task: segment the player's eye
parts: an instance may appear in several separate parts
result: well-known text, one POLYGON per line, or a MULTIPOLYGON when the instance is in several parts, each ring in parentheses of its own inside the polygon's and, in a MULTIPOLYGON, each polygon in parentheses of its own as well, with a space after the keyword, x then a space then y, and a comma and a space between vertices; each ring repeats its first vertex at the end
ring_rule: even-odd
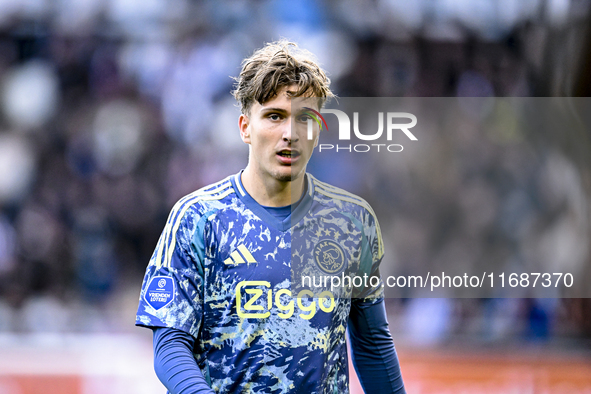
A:
POLYGON ((309 114, 305 113, 298 116, 297 120, 301 122, 306 122, 313 119, 309 114))
POLYGON ((281 116, 279 114, 275 113, 272 113, 267 115, 267 118, 273 121, 277 121, 281 119, 281 116))

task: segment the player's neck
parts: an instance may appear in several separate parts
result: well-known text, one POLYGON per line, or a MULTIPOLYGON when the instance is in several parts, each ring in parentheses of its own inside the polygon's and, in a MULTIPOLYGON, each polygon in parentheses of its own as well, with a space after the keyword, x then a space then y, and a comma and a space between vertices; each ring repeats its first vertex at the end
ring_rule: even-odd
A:
POLYGON ((241 180, 244 187, 250 196, 260 205, 272 207, 280 207, 290 205, 298 201, 303 191, 304 181, 305 177, 303 175, 291 181, 283 182, 271 177, 266 177, 258 175, 251 166, 247 166, 241 176, 241 180))

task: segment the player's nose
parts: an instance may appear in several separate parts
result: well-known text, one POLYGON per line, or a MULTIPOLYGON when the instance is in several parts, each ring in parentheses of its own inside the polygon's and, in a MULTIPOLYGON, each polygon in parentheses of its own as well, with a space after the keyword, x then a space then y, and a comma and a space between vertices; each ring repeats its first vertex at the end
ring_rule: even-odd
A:
POLYGON ((283 140, 290 143, 294 142, 298 142, 299 138, 296 134, 291 131, 293 131, 293 127, 292 126, 293 120, 284 123, 284 126, 282 132, 283 132, 282 136, 283 140))

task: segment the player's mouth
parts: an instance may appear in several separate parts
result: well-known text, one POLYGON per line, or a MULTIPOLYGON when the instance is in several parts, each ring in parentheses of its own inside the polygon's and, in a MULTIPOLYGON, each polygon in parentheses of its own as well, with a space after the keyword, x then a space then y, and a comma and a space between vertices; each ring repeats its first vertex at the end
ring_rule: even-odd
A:
POLYGON ((283 164, 287 164, 289 165, 295 162, 300 156, 300 152, 293 150, 289 149, 285 149, 278 152, 277 153, 277 157, 279 161, 283 164))

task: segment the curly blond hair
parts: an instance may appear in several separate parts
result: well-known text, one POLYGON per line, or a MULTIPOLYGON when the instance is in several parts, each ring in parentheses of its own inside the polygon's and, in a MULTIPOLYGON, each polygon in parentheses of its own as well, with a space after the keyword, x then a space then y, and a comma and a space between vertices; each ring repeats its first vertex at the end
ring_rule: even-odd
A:
POLYGON ((232 94, 240 104, 242 113, 247 114, 255 100, 261 104, 273 99, 282 88, 289 85, 296 85, 299 89, 291 96, 308 96, 318 98, 318 108, 322 107, 326 101, 334 96, 329 87, 331 81, 317 63, 314 55, 308 51, 300 48, 295 43, 284 40, 268 43, 263 47, 257 50, 242 62, 242 69, 239 77, 235 78, 236 84, 232 94))

